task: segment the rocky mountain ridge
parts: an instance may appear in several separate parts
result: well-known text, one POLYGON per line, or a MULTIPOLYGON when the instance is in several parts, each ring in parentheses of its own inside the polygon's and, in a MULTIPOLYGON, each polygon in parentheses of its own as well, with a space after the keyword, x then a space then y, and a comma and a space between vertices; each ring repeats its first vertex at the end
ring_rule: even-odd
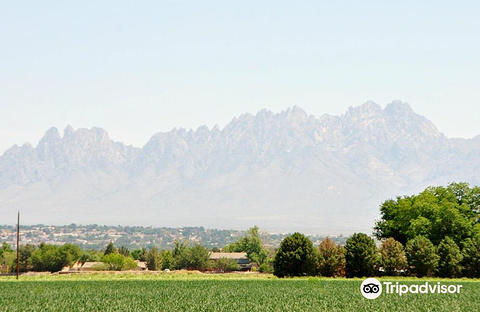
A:
POLYGON ((408 104, 396 100, 384 108, 370 101, 358 107, 350 107, 344 115, 314 117, 296 106, 276 114, 267 110, 236 117, 222 129, 201 127, 196 130, 174 129, 168 133, 156 133, 143 148, 138 148, 111 141, 106 131, 100 128, 80 129, 66 128, 62 137, 56 128, 49 129, 35 148, 28 144, 12 147, 0 157, 0 213, 7 216, 18 209, 24 211, 32 223, 85 223, 132 224, 162 226, 202 226, 222 228, 247 228, 254 224, 273 230, 297 230, 320 234, 350 233, 358 230, 369 231, 378 213, 378 205, 387 198, 417 192, 427 186, 459 181, 480 185, 480 136, 469 140, 447 138, 426 118, 415 113, 408 104))

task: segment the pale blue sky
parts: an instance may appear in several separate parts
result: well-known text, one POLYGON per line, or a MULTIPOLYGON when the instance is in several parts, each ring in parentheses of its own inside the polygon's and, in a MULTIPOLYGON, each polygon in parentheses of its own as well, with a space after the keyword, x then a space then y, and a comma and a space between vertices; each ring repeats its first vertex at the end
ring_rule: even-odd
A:
POLYGON ((296 104, 317 117, 325 113, 338 115, 371 99, 383 106, 395 99, 409 102, 415 111, 431 119, 448 137, 472 137, 480 133, 480 1, 432 1, 99 1, 1 1, 0 6, 0 153, 14 144, 30 141, 34 146, 51 125, 62 129, 70 123, 74 128, 98 126, 105 128, 113 139, 137 146, 145 144, 152 134, 175 127, 196 128, 201 125, 225 125, 235 116, 245 112, 255 113, 263 107, 278 112, 296 104))

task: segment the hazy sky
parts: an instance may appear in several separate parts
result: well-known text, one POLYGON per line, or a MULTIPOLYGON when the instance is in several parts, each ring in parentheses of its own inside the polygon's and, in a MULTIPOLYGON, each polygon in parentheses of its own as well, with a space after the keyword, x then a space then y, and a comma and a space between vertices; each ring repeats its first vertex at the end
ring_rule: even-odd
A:
POLYGON ((235 116, 245 112, 254 113, 263 108, 278 112, 296 104, 317 117, 325 113, 338 115, 371 99, 383 106, 395 99, 409 102, 414 110, 431 120, 449 137, 472 137, 480 133, 480 1, 198 1, 2 1, 0 5, 0 153, 14 144, 28 141, 35 145, 47 129, 53 126, 63 129, 69 124, 75 128, 98 126, 105 128, 113 139, 142 147, 154 133, 175 127, 196 128, 202 124, 223 126, 235 116))

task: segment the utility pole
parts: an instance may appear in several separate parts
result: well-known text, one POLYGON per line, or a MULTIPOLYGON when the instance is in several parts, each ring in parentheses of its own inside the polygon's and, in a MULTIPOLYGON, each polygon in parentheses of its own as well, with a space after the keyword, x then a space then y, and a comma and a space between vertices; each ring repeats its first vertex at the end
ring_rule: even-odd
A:
POLYGON ((17 221, 17 238, 16 243, 17 247, 16 258, 16 267, 17 271, 16 278, 18 281, 19 277, 19 240, 20 218, 20 214, 18 210, 17 221))

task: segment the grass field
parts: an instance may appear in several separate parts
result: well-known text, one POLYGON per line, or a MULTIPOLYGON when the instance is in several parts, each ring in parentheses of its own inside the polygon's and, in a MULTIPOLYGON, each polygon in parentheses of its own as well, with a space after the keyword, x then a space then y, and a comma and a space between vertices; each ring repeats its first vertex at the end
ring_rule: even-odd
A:
MULTIPOLYGON (((463 285, 462 292, 458 294, 408 294, 401 296, 390 294, 383 294, 375 300, 369 300, 362 297, 359 290, 362 279, 336 279, 316 278, 276 279, 269 275, 239 275, 171 274, 132 274, 110 275, 82 275, 22 276, 20 282, 11 277, 0 277, 0 311, 7 311, 369 311, 478 311, 480 307, 480 281, 463 279, 449 280, 429 279, 428 281, 463 285)), ((425 283, 425 279, 390 279, 383 280, 399 281, 412 284, 425 283)))

